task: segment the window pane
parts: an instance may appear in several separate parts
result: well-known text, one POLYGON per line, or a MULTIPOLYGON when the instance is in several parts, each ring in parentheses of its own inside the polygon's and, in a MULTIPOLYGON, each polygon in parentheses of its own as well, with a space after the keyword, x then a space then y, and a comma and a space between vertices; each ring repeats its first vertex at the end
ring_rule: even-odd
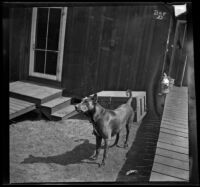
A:
POLYGON ((47 52, 46 61, 46 72, 44 73, 52 75, 56 75, 57 61, 57 52, 47 52))
POLYGON ((61 13, 61 9, 57 9, 54 8, 50 9, 49 21, 48 36, 48 42, 47 49, 50 50, 58 50, 59 33, 60 29, 60 23, 61 13))
POLYGON ((45 56, 45 52, 43 51, 37 51, 36 49, 35 54, 35 59, 34 68, 34 72, 44 73, 44 68, 45 56))
POLYGON ((36 48, 43 49, 45 49, 46 43, 46 37, 47 29, 48 13, 48 8, 38 8, 37 15, 37 19, 36 36, 36 48))

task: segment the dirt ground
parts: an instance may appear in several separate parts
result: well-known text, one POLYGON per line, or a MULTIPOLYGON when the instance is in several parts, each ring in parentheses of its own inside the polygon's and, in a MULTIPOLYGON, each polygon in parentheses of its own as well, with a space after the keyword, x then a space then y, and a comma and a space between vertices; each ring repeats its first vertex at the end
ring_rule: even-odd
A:
MULTIPOLYGON (((23 183, 58 182, 83 182, 116 181, 118 175, 126 160, 126 155, 135 139, 139 124, 135 122, 130 131, 130 135, 129 148, 126 149, 117 147, 109 148, 107 161, 105 166, 100 168, 98 167, 98 163, 102 161, 103 149, 101 149, 98 161, 91 161, 89 158, 95 151, 95 137, 92 133, 92 125, 85 119, 73 118, 75 119, 70 119, 56 122, 43 119, 37 120, 23 120, 16 123, 10 124, 10 183, 23 183)), ((125 139, 125 128, 121 134, 119 144, 122 145, 125 139)), ((114 142, 115 137, 110 141, 110 144, 114 142)))

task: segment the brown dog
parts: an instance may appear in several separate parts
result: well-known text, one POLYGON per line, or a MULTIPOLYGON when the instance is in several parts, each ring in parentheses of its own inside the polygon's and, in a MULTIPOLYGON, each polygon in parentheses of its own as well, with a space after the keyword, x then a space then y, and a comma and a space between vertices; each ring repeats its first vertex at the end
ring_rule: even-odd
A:
POLYGON ((94 159, 94 160, 98 158, 99 153, 101 145, 102 139, 105 141, 103 158, 102 163, 98 165, 100 166, 105 165, 105 161, 107 157, 108 144, 108 140, 109 140, 115 135, 116 135, 116 139, 114 144, 110 147, 117 145, 119 138, 120 132, 123 127, 126 127, 126 139, 124 145, 125 148, 128 147, 129 131, 130 127, 133 123, 134 117, 134 112, 131 106, 132 100, 132 94, 131 90, 127 90, 127 96, 129 93, 129 100, 124 104, 120 105, 117 109, 113 110, 106 109, 100 105, 97 101, 97 93, 92 96, 82 99, 81 103, 76 105, 75 108, 77 111, 83 113, 89 117, 93 125, 94 129, 94 133, 96 137, 96 154, 91 158, 94 159))

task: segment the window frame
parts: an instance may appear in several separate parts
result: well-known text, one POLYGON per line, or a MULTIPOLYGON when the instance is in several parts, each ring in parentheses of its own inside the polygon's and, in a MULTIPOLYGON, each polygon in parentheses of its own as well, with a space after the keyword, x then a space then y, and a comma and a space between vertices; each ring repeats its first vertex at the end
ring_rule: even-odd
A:
POLYGON ((66 24, 67 16, 67 12, 68 8, 66 7, 33 7, 32 12, 32 17, 31 34, 30 51, 29 72, 29 76, 37 77, 42 78, 58 81, 60 82, 61 80, 62 71, 63 59, 65 35, 66 24), (52 75, 36 72, 34 72, 34 65, 35 47, 36 29, 37 16, 37 12, 38 8, 60 8, 61 10, 60 30, 59 32, 58 51, 56 74, 57 75, 52 75))

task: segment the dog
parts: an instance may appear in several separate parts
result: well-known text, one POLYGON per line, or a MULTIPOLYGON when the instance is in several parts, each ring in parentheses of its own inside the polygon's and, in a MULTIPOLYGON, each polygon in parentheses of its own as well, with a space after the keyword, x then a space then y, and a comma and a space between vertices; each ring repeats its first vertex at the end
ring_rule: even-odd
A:
POLYGON ((100 167, 106 164, 105 163, 107 156, 108 148, 110 147, 117 146, 119 140, 121 128, 126 127, 126 138, 124 144, 124 148, 128 148, 129 133, 131 125, 133 124, 134 116, 135 115, 133 109, 131 105, 132 101, 132 94, 131 90, 127 90, 126 93, 129 97, 128 101, 124 104, 120 105, 119 107, 114 110, 111 110, 107 109, 100 105, 97 101, 98 100, 97 93, 92 96, 87 97, 83 98, 79 104, 75 105, 75 109, 77 112, 85 114, 90 120, 93 125, 94 129, 93 133, 96 137, 96 150, 94 156, 91 157, 91 159, 96 160, 98 157, 100 151, 102 139, 104 139, 104 152, 102 161, 99 165, 99 168, 100 167), (110 146, 108 146, 108 141, 116 134, 116 138, 114 144, 110 146))

